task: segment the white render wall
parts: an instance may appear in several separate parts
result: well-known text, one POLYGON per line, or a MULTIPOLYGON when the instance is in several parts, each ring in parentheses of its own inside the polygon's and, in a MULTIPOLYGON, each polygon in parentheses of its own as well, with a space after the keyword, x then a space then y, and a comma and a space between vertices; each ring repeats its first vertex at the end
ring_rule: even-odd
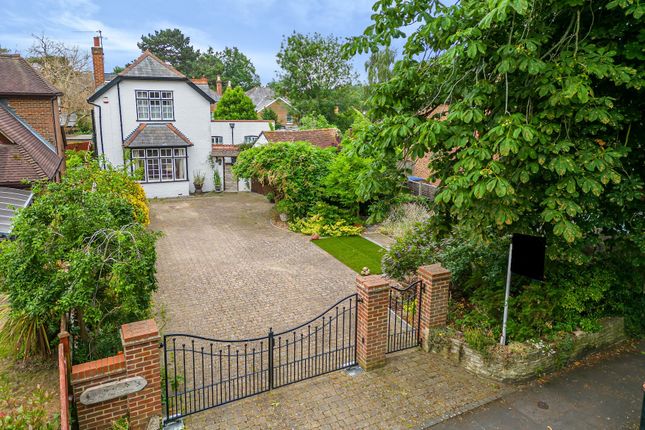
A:
MULTIPOLYGON (((210 103, 185 81, 149 80, 131 80, 125 79, 112 87, 94 102, 101 107, 101 114, 99 119, 99 108, 94 107, 96 130, 97 148, 99 155, 104 154, 107 161, 116 166, 124 165, 124 154, 122 143, 142 122, 136 120, 136 90, 160 90, 173 91, 174 109, 174 118, 173 125, 185 135, 194 145, 187 148, 188 162, 188 182, 167 182, 142 184, 148 198, 181 196, 194 192, 193 180, 196 173, 200 172, 205 175, 204 191, 214 190, 213 177, 213 169, 209 160, 212 136, 223 136, 224 144, 242 144, 246 135, 259 136, 261 132, 270 130, 272 121, 260 120, 237 120, 231 121, 221 120, 211 121, 210 103), (231 123, 235 124, 233 131, 233 141, 231 141, 231 123), (119 97, 121 109, 119 113, 119 97), (120 117, 123 125, 122 132, 120 117), (101 142, 101 128, 103 139, 101 142)), ((239 191, 250 191, 247 181, 240 179, 238 185, 239 191)), ((224 178, 223 165, 213 166, 219 170, 220 178, 224 178)), ((162 124, 168 121, 154 121, 162 124)))
POLYGON ((211 123, 211 136, 223 136, 223 144, 244 144, 244 136, 259 136, 262 131, 271 131, 271 125, 274 121, 262 120, 213 120, 211 123), (234 124, 233 133, 232 137, 230 124, 234 124))
MULTIPOLYGON (((148 197, 170 197, 184 195, 194 191, 193 180, 195 172, 200 171, 206 176, 204 191, 213 191, 212 169, 207 158, 211 152, 210 131, 210 103, 185 81, 149 80, 129 80, 125 79, 111 88, 93 103, 101 105, 101 120, 99 120, 99 109, 94 107, 95 114, 98 154, 103 154, 110 163, 118 166, 124 164, 120 118, 121 114, 123 129, 123 140, 127 138, 142 122, 136 120, 136 90, 166 90, 173 91, 174 109, 175 120, 171 123, 186 136, 194 145, 187 148, 188 162, 188 182, 167 182, 142 184, 148 197), (103 141, 101 143, 101 131, 98 127, 102 127, 103 141), (121 111, 119 114, 119 92, 121 111)), ((164 124, 169 121, 153 121, 164 124)))
MULTIPOLYGON (((273 121, 263 120, 213 120, 211 123, 211 136, 223 136, 223 144, 232 144, 236 145, 243 144, 245 136, 251 135, 254 136, 259 136, 262 132, 271 130, 273 121), (234 124, 232 135, 230 124, 234 124)), ((244 179, 238 179, 238 191, 250 191, 250 184, 248 180, 244 179)), ((223 165, 218 166, 220 173, 220 177, 223 178, 223 165)))

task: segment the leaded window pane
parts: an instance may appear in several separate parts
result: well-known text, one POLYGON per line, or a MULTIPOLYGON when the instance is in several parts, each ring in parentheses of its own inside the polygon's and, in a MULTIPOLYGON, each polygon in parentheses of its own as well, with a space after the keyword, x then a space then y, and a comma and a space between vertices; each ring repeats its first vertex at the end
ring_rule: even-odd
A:
POLYGON ((186 151, 185 148, 177 148, 175 149, 174 150, 174 155, 177 157, 181 156, 182 157, 186 155, 186 151))

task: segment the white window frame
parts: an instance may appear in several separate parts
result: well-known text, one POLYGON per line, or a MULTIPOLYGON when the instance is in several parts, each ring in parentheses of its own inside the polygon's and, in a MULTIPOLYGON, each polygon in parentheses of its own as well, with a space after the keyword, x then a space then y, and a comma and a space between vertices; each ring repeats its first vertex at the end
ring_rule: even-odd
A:
POLYGON ((214 144, 222 144, 224 143, 223 136, 212 136, 211 139, 211 143, 214 144))
POLYGON ((244 144, 251 144, 255 143, 258 138, 258 136, 256 135, 248 135, 244 136, 244 144))
POLYGON ((164 147, 156 147, 152 148, 136 148, 131 150, 132 174, 143 164, 143 178, 137 181, 143 183, 179 182, 188 181, 187 168, 187 153, 186 148, 164 147), (164 177, 164 171, 163 166, 169 162, 172 171, 170 177, 164 177), (177 162, 183 162, 183 178, 178 176, 177 162), (150 171, 158 173, 157 178, 150 179, 150 171))
POLYGON ((136 107, 137 121, 174 121, 174 96, 173 91, 163 90, 135 90, 136 107))

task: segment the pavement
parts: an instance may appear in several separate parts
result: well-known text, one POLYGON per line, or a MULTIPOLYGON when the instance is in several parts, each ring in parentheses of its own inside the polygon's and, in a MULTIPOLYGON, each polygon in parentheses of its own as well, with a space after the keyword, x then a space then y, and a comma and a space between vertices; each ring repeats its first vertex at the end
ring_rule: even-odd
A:
POLYGON ((638 429, 643 399, 643 384, 645 380, 645 341, 642 341, 630 350, 620 349, 611 353, 601 353, 594 356, 570 370, 551 375, 547 381, 538 381, 520 388, 515 392, 474 410, 431 427, 434 430, 458 429, 463 430, 488 430, 505 429, 514 430, 617 429, 638 429))

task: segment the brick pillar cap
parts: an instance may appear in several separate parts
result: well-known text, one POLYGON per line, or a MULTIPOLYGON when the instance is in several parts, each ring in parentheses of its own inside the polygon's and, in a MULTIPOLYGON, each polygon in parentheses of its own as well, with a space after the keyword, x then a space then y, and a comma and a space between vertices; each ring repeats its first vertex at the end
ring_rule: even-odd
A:
POLYGON ((159 331, 155 321, 152 319, 141 321, 139 321, 122 325, 121 327, 122 339, 124 343, 128 343, 159 336, 159 331))
POLYGON ((441 266, 440 263, 435 264, 423 266, 418 269, 418 274, 422 277, 428 278, 437 277, 445 277, 450 275, 450 271, 441 266))
POLYGON ((356 279, 357 283, 361 284, 365 288, 369 289, 378 287, 389 286, 390 282, 388 279, 380 275, 371 275, 365 276, 357 275, 356 279))

